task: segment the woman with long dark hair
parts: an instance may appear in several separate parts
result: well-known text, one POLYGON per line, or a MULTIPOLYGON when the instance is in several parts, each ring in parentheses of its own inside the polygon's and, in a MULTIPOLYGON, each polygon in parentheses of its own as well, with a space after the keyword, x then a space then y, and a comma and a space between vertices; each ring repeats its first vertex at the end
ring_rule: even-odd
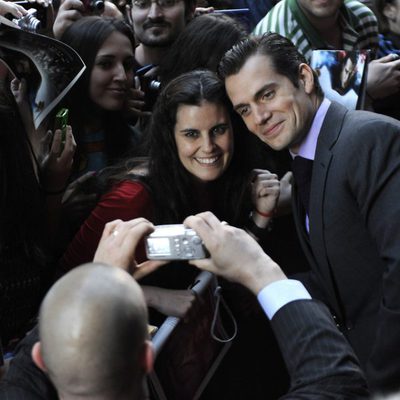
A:
POLYGON ((60 40, 69 45, 76 50, 86 64, 86 70, 68 95, 64 104, 69 109, 70 123, 73 128, 77 144, 77 154, 75 166, 75 176, 79 176, 88 171, 96 171, 113 164, 118 160, 137 151, 139 140, 139 134, 129 123, 127 115, 130 90, 133 86, 134 74, 133 70, 135 42, 133 32, 130 26, 121 20, 96 16, 81 18, 66 29, 60 40))

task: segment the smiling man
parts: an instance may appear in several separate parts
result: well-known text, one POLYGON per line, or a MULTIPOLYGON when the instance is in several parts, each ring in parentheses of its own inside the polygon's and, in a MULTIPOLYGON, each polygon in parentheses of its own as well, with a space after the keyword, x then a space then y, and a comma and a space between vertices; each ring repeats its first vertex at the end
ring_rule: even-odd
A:
POLYGON ((132 0, 131 14, 132 22, 136 37, 140 44, 136 49, 135 53, 135 57, 139 65, 159 64, 166 52, 189 21, 193 18, 196 4, 196 0, 132 0))
POLYGON ((370 384, 374 389, 387 390, 398 388, 400 384, 400 348, 397 343, 400 332, 400 231, 397 224, 400 219, 400 204, 397 199, 400 188, 400 122, 371 112, 350 111, 338 104, 324 99, 313 70, 289 40, 275 33, 263 36, 250 38, 233 47, 220 62, 220 74, 225 80, 227 93, 236 111, 241 115, 249 130, 276 151, 287 147, 294 157, 295 180, 293 202, 296 224, 301 243, 308 257, 312 272, 308 284, 314 297, 320 298, 329 306, 338 326, 352 345, 367 373, 370 384))

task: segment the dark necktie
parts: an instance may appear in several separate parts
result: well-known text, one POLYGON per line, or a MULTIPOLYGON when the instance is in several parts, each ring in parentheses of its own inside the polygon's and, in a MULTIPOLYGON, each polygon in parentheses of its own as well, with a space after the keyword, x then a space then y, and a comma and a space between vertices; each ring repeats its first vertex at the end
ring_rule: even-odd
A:
POLYGON ((309 206, 310 190, 312 173, 313 161, 300 156, 296 156, 293 161, 293 174, 295 183, 297 186, 299 196, 302 204, 308 216, 309 214, 309 206))

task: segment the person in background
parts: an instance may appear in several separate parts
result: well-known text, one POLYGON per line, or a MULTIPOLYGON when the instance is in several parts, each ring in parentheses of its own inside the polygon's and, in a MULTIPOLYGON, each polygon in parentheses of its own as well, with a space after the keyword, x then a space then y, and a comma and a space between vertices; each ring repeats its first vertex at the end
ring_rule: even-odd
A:
POLYGON ((400 5, 398 0, 377 0, 373 3, 375 12, 378 18, 379 26, 379 47, 377 55, 381 58, 390 54, 395 54, 400 56, 400 29, 399 25, 400 19, 400 5))
POLYGON ((246 37, 247 33, 242 25, 234 19, 223 14, 211 13, 197 17, 190 21, 171 46, 160 67, 159 72, 161 84, 164 86, 174 78, 184 73, 192 71, 196 69, 208 69, 215 72, 220 61, 225 52, 242 39, 246 37))
MULTIPOLYGON (((47 132, 47 138, 39 152, 35 152, 33 133, 26 130, 24 122, 33 116, 21 116, 21 109, 14 96, 17 93, 4 86, 0 92, 0 121, 1 125, 0 142, 0 181, 1 187, 0 206, 2 211, 0 215, 0 333, 1 345, 8 358, 12 356, 15 346, 33 326, 39 306, 55 272, 54 237, 54 216, 61 202, 59 187, 65 187, 71 171, 75 147, 71 127, 67 126, 65 145, 61 151, 61 130, 47 132)), ((1 353, 0 362, 3 362, 1 353)), ((13 80, 13 85, 18 83, 13 80)))
MULTIPOLYGON (((378 18, 380 35, 379 33, 379 41, 378 56, 381 57, 389 56, 395 59, 400 57, 400 30, 399 26, 400 22, 400 4, 398 0, 376 0, 373 4, 375 12, 378 18)), ((396 93, 392 95, 378 100, 373 103, 374 110, 379 113, 390 116, 399 120, 400 118, 400 110, 397 103, 400 101, 400 93, 396 93)))
POLYGON ((356 0, 339 0, 331 1, 321 4, 308 0, 284 0, 277 3, 259 23, 253 31, 253 35, 261 35, 268 31, 279 33, 291 40, 301 53, 310 61, 313 49, 355 50, 362 49, 371 50, 372 61, 368 64, 367 87, 367 93, 371 101, 399 92, 400 66, 400 61, 395 59, 391 56, 375 59, 375 53, 378 49, 378 23, 375 15, 368 7, 356 0))
POLYGON ((128 24, 121 20, 93 16, 80 19, 74 23, 63 33, 61 40, 73 48, 82 58, 86 65, 86 70, 62 103, 69 109, 70 124, 73 126, 77 143, 77 156, 75 164, 75 178, 89 171, 97 171, 116 162, 127 155, 137 152, 140 140, 139 133, 128 122, 126 116, 128 109, 129 90, 133 85, 134 74, 133 69, 135 40, 131 29, 128 24))
POLYGON ((81 190, 82 182, 98 171, 107 166, 112 165, 128 155, 138 155, 140 151, 141 134, 129 122, 129 109, 130 89, 133 85, 134 74, 133 69, 135 40, 130 26, 125 21, 97 16, 80 18, 65 31, 61 39, 77 51, 81 56, 86 65, 86 70, 62 102, 62 106, 69 108, 69 122, 74 130, 77 146, 71 183, 65 196, 63 207, 65 226, 64 244, 70 240, 96 203, 97 197, 88 186, 85 192, 81 190))

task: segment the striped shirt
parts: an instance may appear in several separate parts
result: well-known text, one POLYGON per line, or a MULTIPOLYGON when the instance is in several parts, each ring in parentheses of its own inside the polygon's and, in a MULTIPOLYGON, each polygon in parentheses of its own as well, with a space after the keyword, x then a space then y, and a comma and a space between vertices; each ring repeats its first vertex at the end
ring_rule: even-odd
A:
MULTIPOLYGON (((280 0, 258 24, 252 33, 255 35, 261 35, 269 31, 275 32, 290 39, 302 54, 310 61, 313 49, 327 49, 331 48, 320 36, 316 30, 306 18, 295 0, 280 0), (307 30, 307 34, 303 31, 307 30)), ((342 30, 343 50, 370 49, 374 51, 378 48, 378 25, 376 17, 370 9, 363 4, 356 0, 345 0, 340 10, 339 20, 342 30)))

